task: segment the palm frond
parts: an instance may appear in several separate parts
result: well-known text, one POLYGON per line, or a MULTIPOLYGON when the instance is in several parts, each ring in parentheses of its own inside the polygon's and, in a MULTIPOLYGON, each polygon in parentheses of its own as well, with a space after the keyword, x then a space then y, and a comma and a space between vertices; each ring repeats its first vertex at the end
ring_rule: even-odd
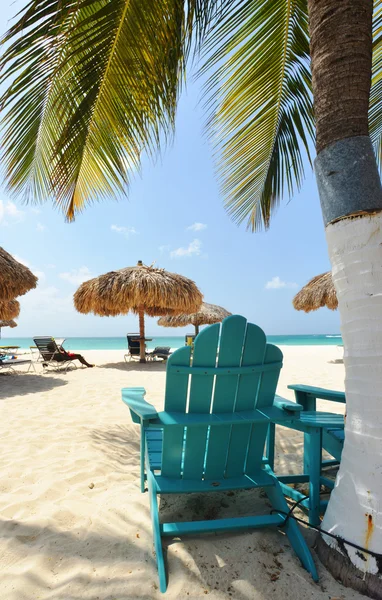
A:
POLYGON ((380 171, 382 171, 382 105, 381 101, 382 95, 382 0, 374 0, 373 29, 373 51, 372 74, 369 109, 369 129, 380 171))
POLYGON ((30 0, 16 24, 3 36, 2 43, 7 47, 1 58, 1 71, 0 84, 11 81, 8 88, 1 97, 0 101, 3 117, 2 158, 9 189, 16 194, 22 193, 27 197, 38 198, 49 195, 51 191, 49 172, 49 167, 54 145, 54 123, 56 119, 52 106, 52 100, 57 94, 57 71, 65 56, 67 33, 75 19, 75 1, 65 3, 58 0, 30 0))
POLYGON ((8 46, 1 59, 2 83, 12 80, 2 98, 4 135, 3 152, 8 187, 28 201, 52 199, 62 208, 69 220, 89 202, 125 192, 132 172, 138 168, 142 151, 153 152, 172 131, 179 92, 188 54, 194 41, 201 43, 212 19, 222 8, 225 0, 163 0, 159 3, 147 0, 31 0, 3 40, 8 46))
POLYGON ((304 175, 303 152, 309 156, 309 141, 314 135, 314 124, 309 63, 308 25, 306 0, 247 0, 238 3, 225 17, 217 22, 207 38, 206 51, 208 55, 201 73, 214 69, 206 87, 208 99, 207 105, 211 113, 209 124, 217 146, 219 170, 227 209, 237 222, 247 220, 248 228, 254 231, 264 225, 268 227, 270 218, 286 187, 289 193, 300 186, 304 175))

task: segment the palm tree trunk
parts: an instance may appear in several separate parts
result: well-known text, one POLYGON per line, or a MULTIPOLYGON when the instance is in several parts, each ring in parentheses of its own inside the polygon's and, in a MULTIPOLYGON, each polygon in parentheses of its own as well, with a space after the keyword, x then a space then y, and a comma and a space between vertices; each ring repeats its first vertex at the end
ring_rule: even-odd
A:
MULTIPOLYGON (((376 162, 368 132, 368 110, 371 74, 373 0, 308 0, 310 24, 313 88, 317 129, 317 156, 315 166, 334 283, 337 292, 344 345, 345 381, 347 408, 345 443, 339 472, 323 523, 322 528, 375 553, 382 554, 382 254, 382 190, 376 162)), ((345 583, 374 598, 382 599, 382 560, 323 535, 318 544, 320 558, 331 572, 345 583)))
POLYGON ((139 320, 140 342, 140 362, 145 364, 146 360, 146 356, 145 335, 145 329, 144 314, 144 310, 141 306, 141 308, 139 311, 139 320))

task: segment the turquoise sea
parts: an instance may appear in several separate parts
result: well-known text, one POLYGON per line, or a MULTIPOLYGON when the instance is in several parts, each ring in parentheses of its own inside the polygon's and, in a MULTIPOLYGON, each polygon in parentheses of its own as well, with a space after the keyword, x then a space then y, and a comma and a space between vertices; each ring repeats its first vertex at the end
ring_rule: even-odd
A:
MULTIPOLYGON (((127 346, 126 337, 67 337, 63 346, 68 350, 124 350, 127 346)), ((342 344, 342 339, 340 334, 329 334, 321 335, 292 335, 268 336, 268 341, 277 345, 335 345, 342 344)), ((184 336, 155 336, 147 345, 148 349, 152 349, 156 346, 169 346, 173 348, 181 347, 185 342, 185 337, 184 336)), ((8 345, 13 344, 23 348, 29 348, 33 343, 32 338, 22 338, 1 336, 0 345, 8 345)))

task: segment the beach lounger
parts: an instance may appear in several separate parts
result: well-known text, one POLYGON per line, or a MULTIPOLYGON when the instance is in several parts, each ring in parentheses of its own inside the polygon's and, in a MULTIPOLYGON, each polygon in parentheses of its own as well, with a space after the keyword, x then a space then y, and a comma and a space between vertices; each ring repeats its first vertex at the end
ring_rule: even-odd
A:
MULTIPOLYGON (((128 353, 125 354, 124 357, 125 362, 130 361, 135 359, 140 360, 140 334, 127 334, 128 349, 128 353)), ((163 360, 167 360, 171 353, 171 347, 157 347, 150 352, 146 350, 145 353, 146 359, 151 360, 157 358, 159 358, 163 360)))
POLYGON ((292 518, 284 520, 289 509, 277 478, 270 467, 263 460, 263 451, 269 424, 273 418, 289 419, 288 402, 278 404, 274 400, 282 359, 281 349, 267 343, 264 332, 241 316, 230 316, 221 323, 212 325, 200 332, 195 341, 192 359, 190 346, 182 347, 173 353, 167 361, 164 411, 159 411, 145 400, 145 388, 127 388, 122 390, 122 399, 129 408, 133 422, 141 425, 141 491, 148 485, 155 551, 161 592, 165 592, 167 585, 161 540, 163 536, 176 537, 191 534, 269 527, 275 528, 282 527, 299 559, 317 582, 318 576, 310 551, 296 523, 292 518), (158 494, 198 493, 244 489, 263 488, 272 506, 272 511, 262 515, 197 521, 164 523, 159 521, 158 494))
POLYGON ((76 369, 77 365, 73 362, 75 359, 67 354, 60 353, 59 347, 55 339, 49 336, 42 336, 33 338, 35 344, 39 351, 43 361, 42 365, 45 372, 49 369, 66 372, 70 366, 76 369))
MULTIPOLYGON (((130 361, 135 359, 140 360, 140 334, 127 334, 128 352, 124 356, 125 362, 130 361)), ((147 356, 147 351, 146 354, 147 356)))
POLYGON ((147 357, 152 360, 157 358, 162 359, 164 362, 168 359, 171 354, 171 348, 169 347, 155 347, 153 351, 147 353, 147 357))
POLYGON ((5 370, 12 371, 15 375, 17 372, 14 368, 23 365, 29 365, 29 366, 26 372, 28 373, 32 367, 35 372, 35 367, 32 360, 30 359, 21 359, 17 358, 19 359, 0 359, 0 371, 5 370))

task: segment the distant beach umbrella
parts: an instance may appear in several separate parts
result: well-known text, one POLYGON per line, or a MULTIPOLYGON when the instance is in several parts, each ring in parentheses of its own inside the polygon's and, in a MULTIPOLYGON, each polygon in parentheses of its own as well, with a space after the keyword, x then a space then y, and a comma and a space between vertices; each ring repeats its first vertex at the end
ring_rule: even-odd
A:
POLYGON ((331 272, 327 272, 311 279, 296 295, 293 300, 293 305, 296 310, 302 310, 306 312, 313 311, 325 306, 332 310, 336 310, 338 307, 338 302, 332 278, 331 272))
POLYGON ((0 320, 0 339, 1 337, 1 329, 4 327, 8 327, 13 328, 17 327, 17 323, 12 319, 10 320, 0 320))
POLYGON ((158 324, 165 327, 183 327, 192 324, 195 328, 195 334, 199 334, 199 327, 202 325, 213 324, 221 321, 232 314, 222 307, 215 305, 203 302, 199 310, 195 313, 190 314, 168 315, 159 319, 158 324))
POLYGON ((16 300, 10 300, 6 301, 0 301, 0 319, 8 321, 18 317, 20 310, 20 303, 16 300))
POLYGON ((202 303, 202 294, 193 281, 181 275, 168 272, 166 270, 144 265, 140 260, 136 266, 110 272, 83 283, 74 294, 74 305, 78 312, 86 314, 91 313, 101 316, 114 316, 126 314, 130 311, 139 315, 140 345, 140 362, 145 362, 145 334, 144 315, 159 316, 170 314, 177 314, 197 311, 202 303))
POLYGON ((30 290, 36 287, 38 279, 29 268, 16 260, 10 254, 0 247, 0 301, 2 302, 13 299, 24 294, 30 290))

